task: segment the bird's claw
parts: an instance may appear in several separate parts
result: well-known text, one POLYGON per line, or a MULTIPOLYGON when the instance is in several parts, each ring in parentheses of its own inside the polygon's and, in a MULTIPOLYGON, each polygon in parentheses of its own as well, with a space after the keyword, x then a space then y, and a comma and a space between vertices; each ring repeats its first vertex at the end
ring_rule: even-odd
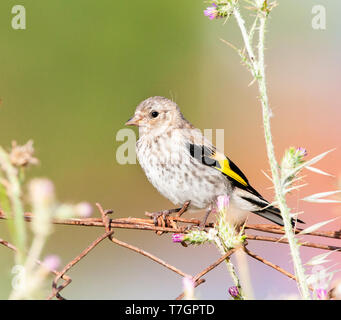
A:
POLYGON ((173 209, 165 210, 160 211, 151 213, 145 213, 152 218, 155 225, 156 226, 160 225, 159 224, 159 222, 161 222, 161 224, 161 225, 166 226, 167 224, 168 216, 173 213, 176 213, 176 216, 179 217, 185 212, 186 212, 189 206, 190 202, 191 201, 186 201, 182 207, 173 209), (161 221, 158 221, 160 220, 161 217, 161 221))
POLYGON ((159 218, 162 218, 164 222, 165 220, 166 222, 167 217, 174 211, 168 210, 164 210, 162 211, 151 213, 151 217, 153 218, 154 224, 156 226, 158 226, 158 222, 159 218))

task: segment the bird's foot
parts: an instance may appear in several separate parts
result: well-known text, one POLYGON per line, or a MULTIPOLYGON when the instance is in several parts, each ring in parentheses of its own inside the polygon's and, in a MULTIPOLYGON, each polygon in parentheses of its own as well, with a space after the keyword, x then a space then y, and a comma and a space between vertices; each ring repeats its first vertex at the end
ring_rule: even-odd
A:
MULTIPOLYGON (((146 212, 145 214, 153 219, 155 226, 167 227, 171 226, 169 227, 177 228, 175 221, 169 219, 169 215, 173 213, 176 213, 176 217, 180 217, 183 213, 187 211, 190 201, 187 201, 181 208, 177 208, 173 209, 165 210, 160 211, 151 213, 146 212)), ((160 231, 159 234, 162 234, 162 231, 160 231)))
POLYGON ((172 209, 166 210, 150 213, 150 216, 153 220, 156 227, 159 224, 158 221, 160 218, 166 221, 169 215, 173 213, 177 212, 181 209, 179 208, 175 208, 177 209, 172 209))

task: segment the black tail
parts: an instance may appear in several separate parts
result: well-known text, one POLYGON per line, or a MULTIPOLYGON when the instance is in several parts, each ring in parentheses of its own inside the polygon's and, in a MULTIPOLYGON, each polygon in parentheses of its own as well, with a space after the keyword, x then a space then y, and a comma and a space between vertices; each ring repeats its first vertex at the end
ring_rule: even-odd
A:
MULTIPOLYGON (((258 201, 254 198, 242 197, 245 201, 246 200, 251 203, 260 207, 264 207, 264 209, 257 210, 253 211, 252 212, 273 222, 281 226, 285 226, 279 209, 275 207, 269 205, 269 206, 264 205, 264 202, 258 201)), ((291 223, 294 228, 296 223, 296 222, 303 223, 304 223, 302 220, 298 219, 291 219, 291 223)), ((265 201, 267 201, 263 198, 260 198, 265 201)))
MULTIPOLYGON (((252 212, 258 215, 267 219, 281 226, 284 226, 284 223, 282 217, 280 213, 280 210, 272 206, 270 206, 263 209, 252 212)), ((291 219, 291 223, 294 228, 296 223, 296 222, 303 223, 304 223, 302 220, 298 219, 291 219)))

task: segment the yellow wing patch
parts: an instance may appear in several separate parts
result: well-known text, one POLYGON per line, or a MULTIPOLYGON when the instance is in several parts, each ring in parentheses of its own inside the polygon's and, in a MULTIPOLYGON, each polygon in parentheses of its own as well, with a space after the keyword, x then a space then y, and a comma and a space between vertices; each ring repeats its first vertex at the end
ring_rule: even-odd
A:
POLYGON ((228 176, 245 186, 248 186, 247 182, 239 175, 230 168, 229 160, 222 156, 217 154, 213 154, 212 157, 213 159, 217 160, 220 166, 220 169, 219 167, 215 167, 215 168, 223 173, 228 176))

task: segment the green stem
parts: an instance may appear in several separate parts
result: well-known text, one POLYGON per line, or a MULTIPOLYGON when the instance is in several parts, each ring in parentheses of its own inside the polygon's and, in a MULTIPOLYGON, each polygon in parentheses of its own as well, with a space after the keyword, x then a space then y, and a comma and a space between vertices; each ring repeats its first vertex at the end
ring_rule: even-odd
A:
MULTIPOLYGON (((226 258, 225 261, 227 268, 227 269, 230 274, 235 286, 238 288, 240 300, 245 300, 245 298, 243 294, 243 292, 240 281, 236 272, 233 264, 230 260, 230 258, 226 258)), ((223 256, 227 251, 226 249, 225 251, 225 247, 219 237, 217 236, 215 240, 215 243, 218 249, 223 256)))
POLYGON ((276 160, 272 138, 270 122, 271 112, 268 99, 265 74, 264 54, 265 30, 267 14, 260 9, 259 18, 260 22, 259 27, 258 60, 256 60, 248 34, 246 30, 244 21, 241 17, 238 6, 234 10, 234 16, 241 31, 250 62, 253 66, 254 74, 258 83, 263 115, 263 122, 267 153, 271 169, 276 198, 284 223, 285 232, 289 242, 290 250, 293 260, 296 275, 298 280, 298 284, 301 294, 304 299, 311 299, 309 289, 307 284, 303 266, 299 252, 299 245, 292 229, 290 211, 287 205, 280 178, 279 166, 276 160))
POLYGON ((24 211, 21 200, 21 186, 18 178, 17 169, 13 167, 10 160, 8 155, 4 149, 0 147, 0 162, 2 169, 6 174, 8 186, 6 186, 8 198, 10 199, 13 215, 14 226, 13 231, 11 235, 13 239, 14 245, 18 248, 18 252, 16 256, 16 264, 22 264, 24 260, 26 245, 26 230, 24 220, 24 211))
POLYGON ((278 164, 275 157, 274 146, 272 140, 270 121, 271 111, 269 105, 266 85, 264 57, 264 41, 266 21, 266 15, 262 13, 260 18, 259 35, 258 56, 259 60, 259 73, 258 82, 261 101, 263 114, 263 121, 267 152, 272 174, 273 183, 275 188, 276 198, 284 223, 285 232, 289 243, 295 269, 295 271, 298 281, 301 294, 304 299, 310 299, 309 289, 307 284, 303 266, 299 252, 299 245, 292 229, 290 210, 287 205, 281 182, 278 164))
POLYGON ((39 270, 35 271, 34 269, 36 262, 39 258, 43 249, 47 238, 45 234, 37 234, 34 238, 25 262, 24 268, 25 272, 24 285, 18 290, 14 287, 11 293, 9 299, 12 300, 26 299, 33 295, 38 288, 39 290, 40 284, 42 281, 42 276, 39 275, 39 270))
POLYGON ((258 69, 258 64, 254 54, 252 46, 249 35, 245 27, 245 22, 241 15, 237 6, 236 6, 233 12, 235 18, 237 22, 241 32, 245 46, 250 62, 251 66, 251 71, 254 77, 256 77, 256 73, 258 69))

